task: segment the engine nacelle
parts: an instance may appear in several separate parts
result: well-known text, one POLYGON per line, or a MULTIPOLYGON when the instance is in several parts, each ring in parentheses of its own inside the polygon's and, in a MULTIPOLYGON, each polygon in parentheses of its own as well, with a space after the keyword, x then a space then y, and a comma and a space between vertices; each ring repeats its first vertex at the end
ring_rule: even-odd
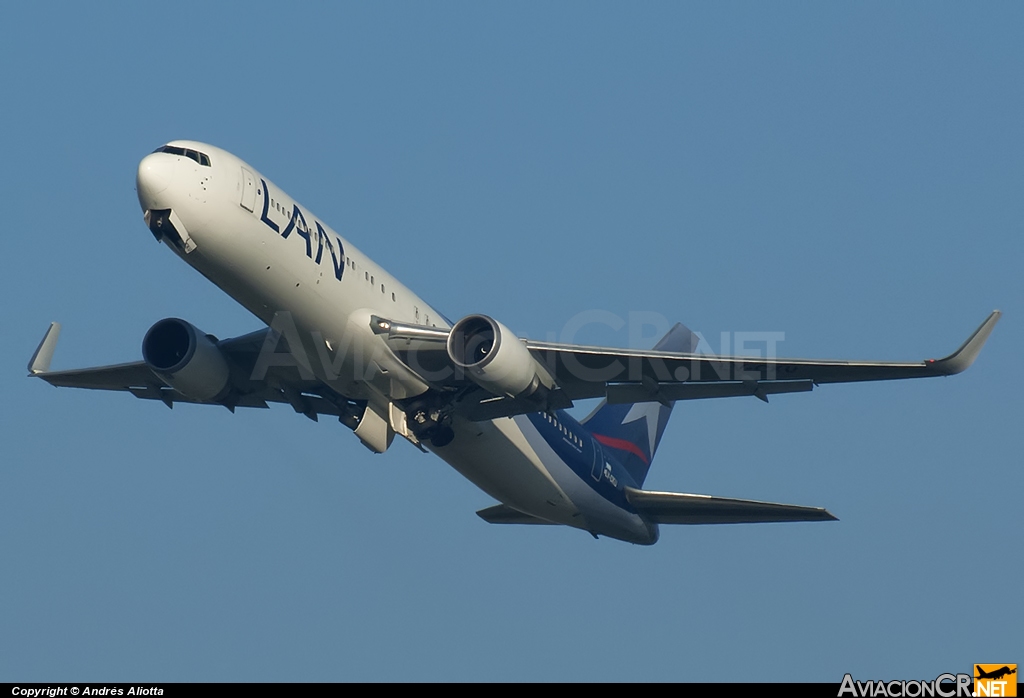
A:
POLYGON ((146 334, 142 347, 143 357, 148 367, 168 385, 187 397, 201 401, 215 401, 228 393, 230 372, 227 361, 213 339, 189 323, 175 318, 168 318, 155 323, 146 334))
POLYGON ((485 315, 469 315, 457 322, 450 331, 447 346, 449 357, 456 366, 462 369, 471 380, 495 395, 506 395, 514 397, 533 397, 551 387, 551 381, 546 371, 536 361, 525 346, 507 327, 485 315))

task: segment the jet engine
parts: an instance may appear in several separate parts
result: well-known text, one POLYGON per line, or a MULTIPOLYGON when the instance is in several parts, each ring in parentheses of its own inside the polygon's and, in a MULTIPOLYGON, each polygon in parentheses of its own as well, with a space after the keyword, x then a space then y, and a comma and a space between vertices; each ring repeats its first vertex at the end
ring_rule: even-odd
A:
POLYGON ((226 358, 217 346, 215 338, 205 334, 189 323, 176 318, 167 318, 159 321, 150 328, 143 341, 142 352, 145 363, 165 383, 187 397, 201 401, 215 401, 228 393, 230 372, 226 358))
POLYGON ((447 346, 449 357, 456 366, 463 370, 472 381, 495 395, 505 395, 515 397, 539 397, 551 387, 552 382, 546 371, 533 357, 525 346, 507 327, 485 315, 469 315, 458 321, 450 331, 447 346))

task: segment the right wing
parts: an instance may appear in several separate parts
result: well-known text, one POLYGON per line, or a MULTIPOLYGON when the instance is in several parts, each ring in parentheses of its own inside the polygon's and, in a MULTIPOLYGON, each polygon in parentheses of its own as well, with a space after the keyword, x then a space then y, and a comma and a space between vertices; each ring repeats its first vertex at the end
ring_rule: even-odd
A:
POLYGON ((745 395, 763 396, 771 393, 808 391, 818 384, 902 379, 951 375, 961 372, 972 364, 1001 316, 1001 311, 993 311, 971 336, 954 352, 945 358, 911 362, 893 362, 760 358, 630 350, 556 344, 529 340, 525 342, 533 355, 552 372, 561 388, 571 399, 605 397, 611 402, 627 403, 648 400, 678 400, 745 395))
POLYGON ((434 382, 449 390, 459 390, 459 411, 474 422, 545 410, 571 407, 575 399, 604 398, 610 403, 662 402, 751 395, 767 401, 767 395, 810 391, 819 384, 903 379, 954 375, 971 366, 1002 314, 994 310, 960 348, 944 358, 912 362, 891 362, 766 358, 610 348, 521 340, 538 364, 553 377, 556 387, 546 395, 544 404, 520 397, 496 395, 470 383, 452 364, 446 348, 449 330, 398 323, 374 316, 371 324, 375 333, 384 335, 392 351, 414 371, 431 381, 428 376, 463 376, 434 382))

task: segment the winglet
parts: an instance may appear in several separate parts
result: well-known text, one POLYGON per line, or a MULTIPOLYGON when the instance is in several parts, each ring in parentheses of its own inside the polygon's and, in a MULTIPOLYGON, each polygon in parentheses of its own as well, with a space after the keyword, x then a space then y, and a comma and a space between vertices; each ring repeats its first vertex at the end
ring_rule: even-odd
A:
POLYGON ((53 354, 55 349, 61 328, 60 324, 53 321, 33 355, 27 367, 30 375, 40 375, 48 372, 53 354))
POLYGON ((950 375, 960 373, 972 365, 1001 316, 1001 311, 995 309, 972 335, 967 339, 959 349, 945 358, 936 360, 932 359, 927 362, 941 374, 950 375))

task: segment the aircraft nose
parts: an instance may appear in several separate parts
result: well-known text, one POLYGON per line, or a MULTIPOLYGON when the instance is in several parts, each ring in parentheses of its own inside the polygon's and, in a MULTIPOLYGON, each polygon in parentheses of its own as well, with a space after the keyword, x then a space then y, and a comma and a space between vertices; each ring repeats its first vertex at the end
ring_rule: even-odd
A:
POLYGON ((173 182, 177 161, 176 157, 163 153, 153 153, 143 158, 139 165, 137 175, 137 192, 140 204, 143 210, 152 210, 166 207, 160 205, 160 196, 173 182))

